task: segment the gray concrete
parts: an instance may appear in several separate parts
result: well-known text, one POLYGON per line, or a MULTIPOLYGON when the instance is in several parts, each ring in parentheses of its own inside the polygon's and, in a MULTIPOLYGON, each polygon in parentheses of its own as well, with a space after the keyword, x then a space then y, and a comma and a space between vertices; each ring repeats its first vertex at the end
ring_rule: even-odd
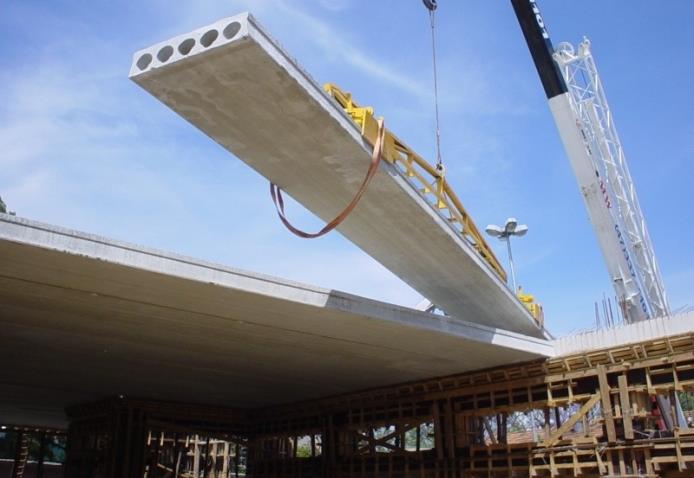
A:
MULTIPOLYGON (((134 54, 130 78, 262 175, 280 186, 303 205, 326 221, 332 219, 352 198, 366 172, 370 158, 371 147, 363 141, 357 128, 336 103, 245 13, 152 46, 134 54)), ((395 167, 384 162, 358 207, 339 229, 342 234, 434 303, 452 315, 468 321, 541 337, 542 333, 526 310, 470 245, 421 195, 395 167)), ((371 98, 359 98, 364 103, 371 98)))
POLYGON ((250 407, 314 398, 377 386, 524 361, 553 353, 547 341, 333 291, 255 274, 2 214, 0 216, 0 361, 0 422, 61 426, 64 405, 116 394, 145 398, 250 407))
POLYGON ((694 332, 694 312, 689 312, 667 317, 657 318, 629 324, 625 324, 603 329, 587 331, 566 336, 551 341, 557 356, 568 355, 582 352, 620 346, 647 341, 660 339, 667 337, 694 332))

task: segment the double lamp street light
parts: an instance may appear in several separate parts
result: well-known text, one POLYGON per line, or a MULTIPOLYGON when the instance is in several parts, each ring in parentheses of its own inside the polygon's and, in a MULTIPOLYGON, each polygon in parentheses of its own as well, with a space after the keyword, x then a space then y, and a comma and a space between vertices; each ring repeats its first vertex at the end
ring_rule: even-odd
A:
POLYGON ((526 234, 528 230, 527 225, 518 225, 516 218, 508 218, 503 227, 495 225, 488 225, 485 230, 490 236, 495 237, 502 241, 506 241, 509 259, 514 295, 518 291, 517 287, 510 240, 512 235, 520 237, 526 234))

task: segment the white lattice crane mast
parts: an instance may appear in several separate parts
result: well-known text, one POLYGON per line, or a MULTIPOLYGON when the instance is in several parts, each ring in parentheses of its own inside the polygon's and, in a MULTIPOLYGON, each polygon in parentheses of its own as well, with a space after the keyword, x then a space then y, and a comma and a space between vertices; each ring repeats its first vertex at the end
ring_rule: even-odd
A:
POLYGON ((570 44, 562 43, 555 52, 535 0, 511 0, 539 74, 556 124, 576 178, 626 322, 634 322, 669 315, 669 307, 653 249, 614 123, 590 49, 590 43, 584 39, 576 53, 570 44))
MULTIPOLYGON (((627 283, 640 281, 640 289, 632 287, 626 298, 633 302, 638 298, 639 304, 629 303, 641 309, 636 315, 659 317, 670 314, 667 299, 652 245, 617 131, 590 48, 590 42, 585 38, 579 45, 577 51, 568 43, 560 43, 554 55, 568 88, 572 107, 578 126, 583 132, 587 156, 596 173, 603 198, 603 207, 607 209, 612 220, 612 226, 598 233, 615 236, 621 246, 628 270, 613 270, 613 281, 627 283)), ((607 239, 599 239, 605 255, 607 239)))

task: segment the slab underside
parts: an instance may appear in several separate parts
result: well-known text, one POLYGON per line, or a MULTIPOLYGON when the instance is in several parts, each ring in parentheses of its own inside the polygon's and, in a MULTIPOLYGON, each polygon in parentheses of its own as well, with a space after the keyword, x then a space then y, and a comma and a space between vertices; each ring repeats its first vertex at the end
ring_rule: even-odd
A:
MULTIPOLYGON (((325 221, 332 219, 350 201, 366 173, 372 149, 362 138, 356 126, 333 100, 246 15, 239 15, 135 53, 131 79, 262 175, 278 185, 303 205, 325 221), (215 41, 206 49, 200 45, 201 34, 212 30, 220 32, 215 41), (186 55, 178 53, 177 46, 189 39, 197 39, 196 47, 186 55), (241 26, 235 37, 228 39, 220 33, 235 21, 241 26), (156 56, 171 46, 174 54, 163 64, 156 56), (137 67, 138 60, 150 54, 153 60, 146 68, 137 67)), ((431 301, 452 315, 468 321, 541 337, 541 332, 529 314, 499 278, 455 229, 393 165, 383 162, 358 206, 338 229, 347 238, 431 301)))
POLYGON ((65 405, 121 394, 132 397, 242 407, 255 407, 294 401, 527 360, 550 354, 549 342, 333 291, 253 274, 0 214, 0 394, 0 422, 60 426, 65 405))

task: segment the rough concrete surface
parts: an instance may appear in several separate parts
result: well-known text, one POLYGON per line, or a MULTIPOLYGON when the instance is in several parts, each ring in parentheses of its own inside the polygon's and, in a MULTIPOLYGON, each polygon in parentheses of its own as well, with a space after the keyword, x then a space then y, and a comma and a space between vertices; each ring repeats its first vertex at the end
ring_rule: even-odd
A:
POLYGON ((671 316, 658 318, 596 330, 587 331, 558 338, 551 341, 556 355, 567 355, 599 349, 622 346, 628 344, 660 339, 666 337, 689 333, 694 330, 694 311, 671 316))
MULTIPOLYGON (((131 79, 262 175, 278 185, 323 220, 330 220, 350 201, 366 173, 372 148, 362 139, 356 126, 333 100, 246 14, 241 14, 141 50, 135 54, 130 74, 131 79)), ((394 166, 383 162, 360 203, 338 230, 346 237, 434 303, 452 315, 468 321, 540 337, 542 333, 525 308, 467 242, 394 166)))
POLYGON ((57 426, 64 425, 62 410, 68 404, 121 394, 132 397, 250 407, 294 401, 527 360, 552 354, 548 341, 329 290, 255 274, 2 214, 0 216, 0 364, 0 422, 57 426))

